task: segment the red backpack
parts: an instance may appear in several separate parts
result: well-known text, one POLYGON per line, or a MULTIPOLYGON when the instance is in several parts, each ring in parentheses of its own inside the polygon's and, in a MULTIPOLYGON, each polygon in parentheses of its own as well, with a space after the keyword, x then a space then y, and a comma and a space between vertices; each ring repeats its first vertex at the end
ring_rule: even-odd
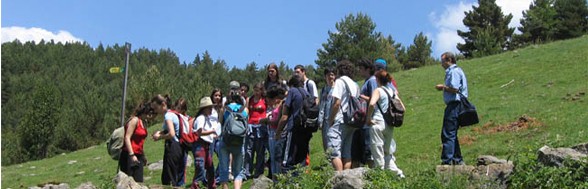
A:
POLYGON ((172 110, 171 112, 175 114, 178 116, 179 122, 179 134, 176 136, 179 136, 179 141, 182 146, 183 147, 187 149, 191 149, 193 143, 197 141, 199 136, 195 131, 194 133, 190 123, 190 122, 194 123, 194 118, 189 118, 189 120, 185 120, 183 115, 176 111, 172 110))

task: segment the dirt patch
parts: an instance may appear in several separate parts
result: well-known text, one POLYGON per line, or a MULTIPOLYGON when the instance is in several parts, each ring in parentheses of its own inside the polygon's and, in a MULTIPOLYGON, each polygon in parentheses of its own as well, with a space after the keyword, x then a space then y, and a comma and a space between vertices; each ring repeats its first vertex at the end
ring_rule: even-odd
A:
POLYGON ((534 118, 527 115, 521 115, 523 116, 519 117, 517 121, 508 124, 498 125, 497 124, 493 122, 489 122, 485 124, 482 127, 478 127, 471 129, 475 132, 481 134, 491 134, 501 132, 514 132, 522 130, 525 130, 529 128, 539 127, 543 127, 544 125, 543 123, 534 118))
POLYGON ((565 97, 562 97, 563 100, 568 101, 576 101, 583 102, 583 97, 585 96, 586 92, 582 91, 576 93, 575 94, 567 93, 565 97))
POLYGON ((476 137, 468 135, 464 135, 464 136, 459 137, 459 144, 462 145, 470 145, 474 143, 477 139, 476 137))

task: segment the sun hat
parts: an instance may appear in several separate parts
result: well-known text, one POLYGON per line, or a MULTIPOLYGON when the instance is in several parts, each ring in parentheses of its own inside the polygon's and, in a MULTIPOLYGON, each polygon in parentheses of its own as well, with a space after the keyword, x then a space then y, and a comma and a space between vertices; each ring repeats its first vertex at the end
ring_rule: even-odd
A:
POLYGON ((200 100, 200 104, 198 109, 200 109, 211 106, 215 106, 214 105, 210 97, 204 97, 200 100))

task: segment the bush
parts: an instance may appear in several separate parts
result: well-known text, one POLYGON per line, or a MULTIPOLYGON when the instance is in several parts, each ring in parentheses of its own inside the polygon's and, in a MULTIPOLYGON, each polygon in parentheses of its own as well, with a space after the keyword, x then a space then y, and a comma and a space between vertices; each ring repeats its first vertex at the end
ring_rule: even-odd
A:
POLYGON ((588 159, 584 159, 584 161, 579 161, 565 160, 564 163, 565 167, 554 167, 546 166, 538 162, 537 158, 537 154, 530 150, 528 152, 519 156, 515 160, 515 168, 511 177, 509 186, 513 188, 588 188, 588 159))

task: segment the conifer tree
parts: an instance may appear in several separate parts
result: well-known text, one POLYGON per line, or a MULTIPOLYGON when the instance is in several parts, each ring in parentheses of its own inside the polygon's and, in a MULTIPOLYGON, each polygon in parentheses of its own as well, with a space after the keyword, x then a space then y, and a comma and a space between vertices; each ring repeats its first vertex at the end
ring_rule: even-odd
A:
POLYGON ((534 0, 534 2, 530 5, 528 10, 523 11, 523 17, 520 21, 522 26, 517 28, 521 31, 520 36, 522 43, 535 43, 546 42, 552 40, 554 36, 555 32, 555 26, 557 22, 556 17, 557 14, 555 9, 553 6, 554 0, 534 0))
POLYGON ((557 13, 557 20, 555 36, 556 39, 567 39, 571 38, 578 37, 588 32, 588 9, 586 0, 556 0, 554 6, 557 13))
MULTIPOLYGON (((464 39, 465 43, 456 45, 459 51, 467 58, 473 57, 473 52, 477 51, 475 44, 486 41, 478 38, 480 32, 485 31, 483 30, 491 31, 490 36, 496 39, 502 50, 506 50, 509 49, 509 43, 514 30, 514 28, 507 27, 512 18, 511 14, 504 16, 500 7, 496 4, 495 0, 478 0, 478 6, 473 6, 473 10, 465 12, 466 16, 463 20, 464 25, 469 28, 469 31, 464 31, 458 30, 457 33, 464 39), (487 29, 492 27, 492 30, 487 29)), ((485 54, 493 54, 491 53, 482 53, 485 54)))

